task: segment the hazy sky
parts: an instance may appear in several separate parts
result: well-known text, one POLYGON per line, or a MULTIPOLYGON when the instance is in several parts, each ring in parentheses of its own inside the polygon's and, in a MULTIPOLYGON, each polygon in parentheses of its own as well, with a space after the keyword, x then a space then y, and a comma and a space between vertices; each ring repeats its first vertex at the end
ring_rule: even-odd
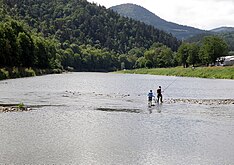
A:
POLYGON ((224 26, 229 26, 234 27, 234 0, 88 0, 89 2, 93 2, 99 4, 108 8, 112 6, 121 4, 126 3, 133 3, 141 6, 145 8, 154 13, 160 17, 168 21, 184 25, 186 25, 208 30, 219 27, 224 26))

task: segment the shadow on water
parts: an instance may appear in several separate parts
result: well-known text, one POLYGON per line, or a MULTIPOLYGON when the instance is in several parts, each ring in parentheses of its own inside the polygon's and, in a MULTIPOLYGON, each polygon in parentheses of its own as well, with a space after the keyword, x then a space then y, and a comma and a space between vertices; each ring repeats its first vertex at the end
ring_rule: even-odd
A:
POLYGON ((152 105, 148 107, 148 110, 150 114, 154 111, 156 110, 157 113, 161 113, 162 111, 163 106, 162 103, 154 103, 156 104, 152 104, 152 105))
POLYGON ((140 113, 143 111, 140 109, 130 109, 122 108, 124 109, 120 108, 121 109, 113 108, 97 108, 96 110, 102 111, 113 112, 123 112, 136 113, 140 113))
MULTIPOLYGON (((109 112, 120 112, 135 113, 144 113, 145 111, 143 107, 143 109, 131 108, 115 108, 103 107, 99 107, 101 108, 97 108, 94 110, 109 112)), ((154 104, 150 106, 147 107, 147 111, 149 111, 149 115, 150 114, 154 112, 161 113, 162 111, 162 107, 163 109, 162 103, 158 103, 154 104)))

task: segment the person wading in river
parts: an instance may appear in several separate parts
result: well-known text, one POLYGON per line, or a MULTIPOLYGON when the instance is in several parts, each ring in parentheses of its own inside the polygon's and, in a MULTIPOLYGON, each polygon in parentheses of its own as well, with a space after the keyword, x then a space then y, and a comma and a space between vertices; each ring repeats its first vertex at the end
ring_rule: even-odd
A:
POLYGON ((158 104, 160 99, 161 103, 163 103, 162 98, 163 98, 162 95, 161 86, 159 86, 159 88, 157 90, 157 102, 158 104))
POLYGON ((152 105, 152 101, 153 97, 155 97, 151 89, 150 92, 148 94, 148 104, 150 108, 152 105))

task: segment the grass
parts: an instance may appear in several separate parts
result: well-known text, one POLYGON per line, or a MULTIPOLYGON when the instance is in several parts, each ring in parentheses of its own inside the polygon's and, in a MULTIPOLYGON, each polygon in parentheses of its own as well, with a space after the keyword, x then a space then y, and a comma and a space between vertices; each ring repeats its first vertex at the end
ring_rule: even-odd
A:
POLYGON ((24 109, 24 104, 23 103, 19 103, 18 106, 18 108, 22 109, 23 107, 24 109))
POLYGON ((170 68, 160 68, 146 69, 146 68, 131 70, 127 70, 119 71, 116 73, 121 73, 138 74, 142 74, 161 75, 172 76, 191 77, 207 78, 224 79, 234 79, 234 66, 229 66, 231 67, 205 67, 187 68, 180 67, 170 68))

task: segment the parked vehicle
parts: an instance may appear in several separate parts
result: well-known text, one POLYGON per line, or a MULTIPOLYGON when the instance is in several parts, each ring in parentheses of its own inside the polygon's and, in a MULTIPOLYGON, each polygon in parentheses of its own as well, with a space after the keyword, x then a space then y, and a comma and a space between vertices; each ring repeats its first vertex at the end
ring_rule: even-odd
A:
POLYGON ((234 56, 225 56, 221 57, 216 60, 217 64, 217 66, 230 66, 234 65, 234 56))

